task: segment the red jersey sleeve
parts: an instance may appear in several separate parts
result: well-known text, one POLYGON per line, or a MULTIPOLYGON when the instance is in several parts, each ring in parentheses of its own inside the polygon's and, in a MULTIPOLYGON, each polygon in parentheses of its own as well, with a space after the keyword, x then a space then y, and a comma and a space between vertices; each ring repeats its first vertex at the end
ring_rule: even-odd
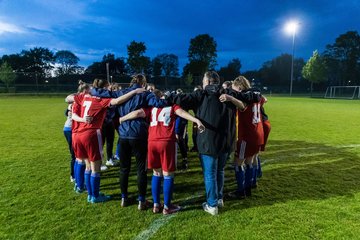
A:
POLYGON ((103 98, 100 100, 100 104, 101 104, 103 108, 106 108, 110 106, 110 103, 112 99, 110 98, 103 98))
POLYGON ((84 94, 78 94, 74 95, 74 102, 80 105, 81 105, 82 102, 84 97, 84 94))
POLYGON ((179 105, 175 104, 174 103, 173 108, 174 112, 178 110, 178 109, 182 109, 181 108, 179 105))
POLYGON ((72 112, 78 115, 79 117, 81 114, 81 107, 77 102, 74 102, 73 106, 72 104, 72 112))

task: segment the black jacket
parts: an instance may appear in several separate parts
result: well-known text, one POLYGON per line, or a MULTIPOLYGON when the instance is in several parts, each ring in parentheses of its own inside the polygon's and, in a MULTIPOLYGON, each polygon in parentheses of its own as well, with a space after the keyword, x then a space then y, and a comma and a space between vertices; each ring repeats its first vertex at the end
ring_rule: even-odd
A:
POLYGON ((197 144, 199 153, 209 155, 216 157, 223 153, 230 153, 233 149, 235 137, 236 124, 235 124, 236 108, 231 102, 221 103, 219 99, 220 95, 224 93, 228 94, 246 103, 250 103, 259 102, 261 97, 260 92, 252 90, 245 92, 237 92, 230 89, 223 89, 216 85, 207 85, 204 90, 200 90, 189 94, 182 94, 170 97, 169 100, 185 108, 197 109, 195 115, 204 125, 207 129, 202 133, 197 133, 197 144))

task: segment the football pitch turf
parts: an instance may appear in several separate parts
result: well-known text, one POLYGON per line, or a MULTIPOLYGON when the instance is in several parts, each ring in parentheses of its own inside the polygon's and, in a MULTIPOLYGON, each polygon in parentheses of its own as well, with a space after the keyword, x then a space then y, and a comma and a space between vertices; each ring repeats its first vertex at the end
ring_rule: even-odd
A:
MULTIPOLYGON (((118 180, 119 168, 114 166, 102 174, 101 190, 107 194, 113 194, 113 200, 102 204, 87 204, 85 194, 76 194, 69 180, 69 155, 63 131, 65 103, 62 97, 0 97, 0 151, 1 155, 0 194, 0 239, 360 239, 360 101, 299 98, 271 97, 265 107, 273 126, 266 152, 261 154, 263 165, 263 176, 258 183, 258 188, 253 191, 253 196, 244 200, 225 199, 225 205, 218 216, 212 216, 202 211, 201 204, 204 200, 204 187, 202 174, 198 158, 195 153, 190 153, 190 170, 177 173, 175 179, 174 202, 184 206, 184 210, 174 215, 153 214, 151 210, 138 212, 136 202, 125 208, 120 208, 120 193, 118 180)), ((225 193, 236 189, 233 170, 227 165, 226 172, 225 193)), ((137 194, 135 167, 133 162, 129 192, 134 200, 137 194)), ((148 197, 151 200, 149 172, 148 197)))

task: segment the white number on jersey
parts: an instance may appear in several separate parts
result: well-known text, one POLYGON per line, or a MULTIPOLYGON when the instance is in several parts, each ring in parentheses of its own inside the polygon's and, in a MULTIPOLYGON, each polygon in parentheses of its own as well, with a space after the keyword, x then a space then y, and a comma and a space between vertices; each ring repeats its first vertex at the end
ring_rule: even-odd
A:
POLYGON ((84 108, 85 106, 84 116, 82 117, 84 117, 88 116, 88 112, 92 103, 91 101, 84 101, 83 104, 84 108))
POLYGON ((261 119, 260 114, 261 114, 260 111, 260 103, 255 103, 252 108, 253 116, 252 123, 255 124, 259 123, 261 119))
POLYGON ((171 107, 164 107, 160 112, 158 116, 156 115, 157 113, 158 108, 153 108, 151 113, 151 117, 152 121, 151 120, 150 126, 157 126, 158 122, 162 122, 163 124, 163 126, 169 126, 171 118, 170 117, 171 111, 171 107))

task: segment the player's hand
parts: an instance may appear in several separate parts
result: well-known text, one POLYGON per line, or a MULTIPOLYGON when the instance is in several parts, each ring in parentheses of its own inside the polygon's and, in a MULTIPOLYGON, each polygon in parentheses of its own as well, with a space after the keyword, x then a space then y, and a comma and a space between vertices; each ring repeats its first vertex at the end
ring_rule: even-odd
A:
POLYGON ((144 92, 145 91, 147 90, 144 88, 138 88, 134 90, 135 94, 139 94, 144 92))
POLYGON ((232 101, 231 100, 231 96, 226 94, 222 94, 219 98, 220 102, 232 101))
POLYGON ((119 117, 119 123, 122 124, 122 122, 123 122, 121 117, 119 117))
POLYGON ((201 133, 205 131, 205 127, 201 122, 199 119, 197 123, 198 127, 197 128, 199 133, 201 133))
POLYGON ((86 116, 85 119, 86 124, 87 123, 91 123, 93 121, 93 117, 89 116, 86 116))

